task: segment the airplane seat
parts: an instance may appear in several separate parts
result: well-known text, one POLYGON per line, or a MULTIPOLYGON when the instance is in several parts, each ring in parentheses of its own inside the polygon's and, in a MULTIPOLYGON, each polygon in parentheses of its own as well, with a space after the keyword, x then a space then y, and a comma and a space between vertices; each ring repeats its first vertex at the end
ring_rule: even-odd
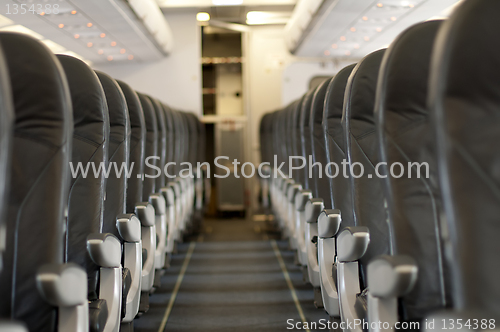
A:
POLYGON ((103 233, 103 219, 105 192, 107 179, 104 172, 95 173, 91 170, 100 167, 107 167, 110 126, 108 110, 103 89, 95 72, 79 59, 64 55, 56 55, 66 75, 73 108, 73 137, 71 167, 76 170, 71 176, 64 252, 66 262, 76 263, 86 270, 88 277, 88 299, 91 304, 90 331, 118 331, 121 319, 122 307, 122 288, 121 241, 111 233, 103 233), (88 173, 82 170, 88 166, 88 173), (78 172, 78 164, 82 167, 78 172))
MULTIPOLYGON (((207 209, 210 202, 211 196, 211 180, 208 176, 208 171, 207 167, 203 166, 202 169, 202 189, 201 200, 197 201, 202 205, 198 207, 203 219, 203 214, 207 209)), ((199 161, 202 163, 207 161, 206 154, 206 147, 207 149, 206 140, 206 128, 205 123, 198 119, 198 148, 199 152, 198 157, 199 161)))
POLYGON ((189 206, 190 212, 189 211, 190 227, 190 234, 201 227, 201 215, 197 213, 196 204, 197 192, 196 187, 198 176, 199 178, 198 171, 197 162, 199 161, 198 157, 200 152, 199 149, 199 136, 198 120, 197 116, 192 113, 186 113, 189 123, 190 140, 189 143, 189 162, 192 166, 193 173, 191 178, 187 178, 190 192, 189 206))
POLYGON ((310 146, 312 159, 309 167, 311 167, 311 173, 307 172, 309 177, 309 186, 311 189, 312 198, 307 201, 305 205, 305 221, 304 225, 305 229, 303 236, 307 255, 308 273, 309 280, 313 286, 315 297, 314 302, 316 307, 321 308, 323 307, 320 284, 320 273, 318 261, 317 238, 318 240, 318 218, 323 210, 332 208, 330 189, 330 182, 325 178, 324 169, 326 166, 326 148, 325 146, 326 134, 322 125, 325 98, 329 83, 331 78, 321 83, 315 90, 313 94, 307 111, 310 112, 309 119, 309 124, 310 146))
MULTIPOLYGON (((63 241, 70 173, 69 166, 73 128, 73 117, 68 85, 60 64, 48 48, 34 38, 14 33, 1 33, 0 37, 3 53, 0 64, 2 73, 8 73, 14 110, 11 162, 12 168, 8 181, 5 246, 2 268, 0 272, 0 318, 8 321, 0 323, 0 331, 88 331, 87 275, 83 268, 75 264, 63 264, 63 241)), ((8 102, 8 97, 2 96, 3 103, 8 102)), ((6 76, 0 82, 5 83, 6 76)), ((9 124, 1 122, 3 127, 9 124)))
POLYGON ((500 3, 493 1, 478 0, 474 1, 464 1, 442 26, 435 43, 432 58, 428 104, 433 113, 433 124, 436 135, 438 171, 445 215, 445 255, 447 262, 452 263, 452 295, 455 311, 447 314, 456 319, 487 319, 489 329, 496 327, 489 325, 492 319, 498 323, 500 311, 500 288, 496 277, 500 270, 500 265, 497 255, 499 248, 498 236, 499 232, 498 214, 500 209, 498 190, 498 112, 500 103, 499 92, 498 60, 500 56, 500 47, 491 41, 499 27, 498 14, 500 10, 500 3))
POLYGON ((374 167, 379 161, 378 152, 379 144, 376 134, 373 109, 375 101, 375 92, 380 66, 385 50, 381 49, 370 54, 361 60, 353 70, 350 76, 346 87, 342 122, 346 152, 346 158, 350 169, 347 173, 351 188, 352 202, 352 211, 354 219, 354 226, 342 227, 337 236, 337 277, 342 321, 351 322, 357 319, 366 319, 366 269, 370 259, 389 252, 389 231, 386 221, 381 179, 374 174, 374 167), (364 169, 363 174, 359 169, 364 169))
POLYGON ((7 208, 8 178, 10 176, 11 160, 11 149, 14 119, 14 109, 12 101, 12 95, 7 67, 5 58, 0 47, 0 71, 3 75, 0 75, 0 274, 2 269, 2 254, 6 247, 6 240, 5 217, 7 208))
POLYGON ((149 97, 154 109, 157 121, 157 167, 160 169, 155 171, 158 175, 155 179, 155 186, 156 192, 150 198, 151 202, 155 208, 156 216, 156 220, 155 224, 156 230, 156 241, 157 245, 155 255, 155 267, 157 271, 156 275, 155 286, 157 288, 161 286, 160 277, 162 275, 167 264, 166 257, 166 244, 168 220, 168 213, 166 201, 164 196, 161 192, 161 188, 165 188, 165 177, 163 173, 163 168, 166 163, 166 142, 167 135, 166 130, 165 115, 162 107, 158 100, 151 97, 149 97))
POLYGON ((299 181, 298 174, 300 173, 297 168, 300 166, 301 162, 294 157, 300 157, 297 150, 297 144, 296 129, 298 125, 298 119, 300 115, 301 104, 302 98, 292 103, 287 120, 287 134, 286 136, 287 150, 289 161, 289 169, 287 169, 288 176, 293 183, 289 186, 284 193, 287 201, 290 238, 291 247, 295 250, 295 259, 297 264, 300 264, 299 245, 299 240, 296 235, 298 231, 296 226, 297 212, 295 205, 295 195, 303 189, 302 185, 299 181))
MULTIPOLYGON (((126 205, 126 213, 137 217, 141 224, 141 266, 140 299, 139 311, 138 315, 140 315, 149 309, 149 292, 153 283, 154 267, 151 254, 150 259, 147 264, 144 258, 149 253, 155 252, 156 247, 155 215, 154 208, 148 203, 143 201, 143 176, 145 165, 145 150, 146 128, 144 115, 139 97, 135 91, 127 84, 118 80, 118 83, 126 99, 130 122, 131 129, 130 142, 130 175, 127 180, 126 205)), ((130 302, 126 303, 135 306, 137 293, 133 293, 134 297, 129 296, 130 302)))
MULTIPOLYGON (((271 148, 269 144, 269 127, 272 117, 272 113, 265 113, 261 119, 259 129, 260 156, 261 162, 264 163, 269 163, 273 161, 269 157, 269 152, 271 148)), ((262 171, 264 177, 259 177, 259 200, 260 206, 264 213, 268 213, 270 206, 270 198, 269 185, 270 179, 268 179, 270 166, 268 167, 264 166, 262 171)))
POLYGON ((271 165, 271 190, 270 188, 271 196, 271 205, 273 214, 276 220, 276 224, 277 228, 282 229, 282 219, 280 213, 280 206, 281 206, 279 189, 281 185, 282 178, 277 169, 278 166, 281 162, 281 149, 279 137, 279 120, 282 110, 278 110, 273 113, 271 128, 271 132, 272 136, 270 138, 272 141, 272 147, 273 159, 271 165))
POLYGON ((163 196, 158 194, 154 195, 156 191, 155 167, 157 167, 157 145, 158 141, 157 122, 155 111, 149 98, 145 95, 141 93, 137 93, 142 107, 145 123, 145 131, 144 166, 142 193, 142 202, 136 207, 139 218, 153 219, 153 226, 148 228, 151 232, 151 234, 143 229, 142 236, 143 249, 145 249, 145 255, 143 261, 144 266, 141 286, 144 298, 153 291, 155 277, 157 273, 155 263, 157 247, 156 241, 157 237, 156 227, 157 219, 161 219, 165 212, 163 196), (162 200, 163 204, 158 201, 162 200))
POLYGON ((290 165, 290 158, 293 154, 291 138, 292 132, 291 120, 293 112, 299 101, 294 101, 284 109, 281 122, 281 134, 283 157, 284 165, 282 169, 285 176, 281 190, 282 202, 282 211, 284 222, 284 229, 285 237, 289 239, 289 244, 292 250, 296 250, 296 245, 294 237, 294 224, 293 222, 294 212, 291 205, 291 201, 288 197, 288 190, 295 185, 295 182, 289 173, 290 165))
POLYGON ((368 281, 369 285, 368 307, 370 320, 380 320, 381 316, 393 326, 397 321, 419 321, 425 318, 427 314, 443 308, 450 304, 446 267, 444 266, 441 237, 441 199, 437 182, 437 168, 435 154, 435 140, 432 134, 431 115, 426 103, 427 98, 430 61, 435 39, 442 22, 435 20, 414 25, 399 35, 387 51, 383 61, 377 90, 376 115, 380 147, 380 160, 385 163, 382 167, 384 192, 388 221, 390 228, 390 256, 374 257, 368 266, 368 281), (396 290, 389 289, 394 286, 385 279, 381 290, 379 279, 388 277, 407 278, 407 284, 400 284, 396 290), (401 266, 405 266, 408 272, 400 273, 401 266), (395 168, 390 175, 390 170, 397 164, 403 165, 395 168))
POLYGON ((175 162, 175 129, 173 117, 171 109, 166 104, 161 104, 164 113, 164 117, 167 137, 166 138, 166 163, 162 170, 165 177, 165 186, 159 190, 164 197, 167 208, 167 236, 165 249, 167 254, 166 263, 168 265, 170 264, 171 256, 174 250, 176 237, 177 237, 176 220, 176 215, 178 200, 176 198, 172 180, 176 176, 171 172, 175 170, 175 166, 171 166, 169 163, 175 162))
POLYGON ((332 166, 328 168, 332 178, 327 179, 330 183, 332 203, 332 209, 322 211, 318 220, 318 254, 320 277, 321 293, 325 310, 330 315, 332 321, 339 320, 340 316, 338 288, 336 274, 336 235, 340 227, 354 227, 354 220, 352 214, 352 198, 349 180, 343 174, 342 163, 345 159, 345 152, 344 135, 341 121, 343 113, 343 109, 345 89, 350 75, 356 64, 352 64, 339 71, 330 83, 326 92, 323 119, 323 124, 325 135, 326 163, 334 163, 339 167, 338 171, 332 166))
POLYGON ((122 278, 122 309, 120 330, 124 330, 127 325, 131 325, 132 320, 138 314, 141 284, 142 259, 141 227, 140 222, 134 214, 126 214, 126 206, 127 174, 129 170, 131 128, 127 104, 124 94, 116 81, 106 74, 96 71, 105 94, 109 115, 110 129, 108 149, 108 166, 110 170, 108 174, 104 204, 104 212, 103 233, 112 233, 121 241, 122 257, 121 261, 123 269, 122 278))
POLYGON ((182 148, 181 150, 182 154, 182 158, 180 178, 181 187, 183 194, 183 224, 182 228, 184 236, 188 235, 191 231, 190 227, 192 206, 191 201, 192 194, 191 179, 191 170, 189 166, 190 162, 190 151, 192 144, 192 135, 189 118, 188 114, 184 111, 179 112, 183 127, 182 148))

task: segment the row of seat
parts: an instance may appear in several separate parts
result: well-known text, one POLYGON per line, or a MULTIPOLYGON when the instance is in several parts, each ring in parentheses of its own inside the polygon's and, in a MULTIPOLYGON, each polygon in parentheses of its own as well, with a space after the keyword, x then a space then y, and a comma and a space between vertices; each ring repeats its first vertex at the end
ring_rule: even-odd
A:
POLYGON ((128 85, 101 72, 96 72, 83 62, 70 56, 54 55, 40 42, 26 35, 11 33, 0 33, 0 298, 0 331, 82 331, 133 331, 133 319, 148 309, 148 297, 157 286, 176 244, 201 216, 208 192, 202 171, 196 173, 196 163, 204 159, 204 126, 194 114, 172 109, 150 96, 136 92, 128 85), (194 172, 191 177, 182 176, 181 172, 189 169, 190 163, 194 172), (174 163, 164 170, 166 163, 174 163))
POLYGON ((492 0, 465 0, 447 21, 434 20, 416 24, 400 34, 389 47, 369 54, 358 63, 346 67, 317 87, 283 109, 264 115, 260 127, 262 160, 271 164, 278 175, 269 180, 269 191, 261 194, 268 197, 279 224, 292 249, 297 250, 297 260, 306 270, 307 279, 314 286, 316 307, 324 307, 331 319, 346 331, 383 331, 395 328, 419 330, 462 330, 493 329, 500 314, 500 288, 497 278, 500 271, 499 249, 500 221, 499 169, 500 109, 500 47, 491 42, 499 28, 500 2, 492 0), (292 173, 281 177, 276 170, 282 162, 284 171, 293 166, 292 173), (301 169, 302 161, 292 155, 307 158, 307 164, 301 169), (342 173, 342 161, 348 166, 345 177, 342 173), (325 176, 325 165, 331 176, 325 176), (427 323, 434 317, 435 325, 427 323))

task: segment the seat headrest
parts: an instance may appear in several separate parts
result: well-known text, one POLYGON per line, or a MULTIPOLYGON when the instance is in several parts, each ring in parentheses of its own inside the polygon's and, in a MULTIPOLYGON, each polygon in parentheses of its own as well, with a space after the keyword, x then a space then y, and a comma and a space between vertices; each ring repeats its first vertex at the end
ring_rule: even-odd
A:
POLYGON ((117 79, 117 83, 118 83, 124 95, 126 100, 130 123, 131 129, 131 138, 138 140, 144 141, 145 138, 146 128, 144 116, 141 104, 138 96, 136 92, 127 84, 117 79))
POLYGON ((324 114, 324 108, 326 92, 328 91, 328 87, 333 78, 330 78, 321 83, 315 90, 312 98, 311 107, 311 113, 312 119, 310 119, 311 123, 316 127, 313 133, 319 133, 317 128, 321 128, 324 114))
POLYGON ((32 37, 16 33, 7 33, 1 32, 0 37, 1 43, 8 62, 9 73, 15 113, 15 120, 14 129, 17 135, 25 135, 45 142, 57 147, 63 146, 73 132, 73 116, 67 112, 71 109, 71 99, 65 75, 60 64, 52 53, 47 51, 47 48, 32 37), (45 126, 39 126, 40 121, 45 126))
MULTIPOLYGON (((110 140, 119 143, 123 142, 130 136, 131 132, 130 122, 126 99, 118 83, 112 78, 106 74, 98 71, 95 71, 100 81, 105 94, 108 108, 110 128, 110 140)), ((115 151, 109 151, 111 156, 115 151)))
MULTIPOLYGON (((157 166, 158 162, 158 159, 147 159, 150 157, 157 156, 158 141, 157 138, 158 134, 157 129, 157 121, 155 111, 149 97, 142 93, 138 93, 139 98, 141 103, 144 115, 146 128, 145 147, 145 160, 148 160, 148 164, 157 166)), ((143 181, 143 201, 145 202, 149 200, 149 195, 150 195, 156 192, 156 179, 151 177, 145 177, 143 181)), ((148 166, 144 168, 144 174, 153 175, 157 172, 152 167, 148 166)))
POLYGON ((348 79, 356 65, 355 63, 344 68, 338 72, 330 83, 325 98, 325 109, 327 121, 329 119, 336 118, 341 119, 342 117, 345 91, 348 79))
MULTIPOLYGON (((98 145, 102 145, 109 135, 109 117, 106 99, 103 89, 97 76, 93 70, 86 64, 77 58, 65 55, 57 55, 57 58, 61 64, 65 72, 70 89, 73 111, 74 136, 77 136, 98 145)), ((106 155, 103 160, 106 160, 106 155)))
MULTIPOLYGON (((374 126, 374 110, 376 86, 381 62, 385 52, 385 48, 374 52, 368 55, 359 62, 353 70, 350 76, 347 84, 344 105, 345 110, 344 115, 349 114, 347 121, 352 120, 358 120, 374 126)), ((351 131, 355 137, 365 133, 363 132, 356 133, 351 131)), ((364 129, 372 130, 372 128, 368 128, 360 127, 364 129)))
POLYGON ((397 118, 400 122, 397 129, 408 130, 404 125, 420 120, 424 120, 428 115, 427 101, 428 83, 431 57, 435 39, 443 21, 437 20, 416 24, 399 35, 387 51, 380 69, 381 76, 378 84, 375 110, 379 117, 384 115, 382 111, 399 113, 397 118))
POLYGON ((304 96, 302 100, 301 107, 302 108, 301 113, 301 117, 300 122, 301 126, 301 130, 302 132, 305 128, 309 128, 310 124, 311 114, 312 102, 314 94, 314 90, 309 90, 304 96))

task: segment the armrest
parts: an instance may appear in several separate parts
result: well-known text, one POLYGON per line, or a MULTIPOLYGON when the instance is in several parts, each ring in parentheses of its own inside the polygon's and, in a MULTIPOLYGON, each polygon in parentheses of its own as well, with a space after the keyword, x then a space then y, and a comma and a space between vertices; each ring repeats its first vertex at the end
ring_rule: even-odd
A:
POLYGON ((400 297, 409 292, 413 287, 417 279, 418 268, 413 258, 401 255, 395 256, 383 255, 372 260, 368 265, 367 269, 368 285, 371 295, 379 298, 400 297))
POLYGON ((166 214, 166 207, 165 200, 161 193, 153 193, 155 194, 151 194, 149 198, 149 202, 153 207, 156 215, 162 215, 166 214))
POLYGON ((305 207, 307 203, 311 198, 312 200, 312 194, 310 190, 301 190, 295 194, 295 204, 296 210, 300 212, 305 211, 305 207))
POLYGON ((281 185, 282 186, 281 189, 282 193, 287 194, 288 188, 290 186, 294 184, 294 181, 290 179, 284 179, 284 180, 281 185))
POLYGON ((124 214, 118 216, 117 219, 116 226, 118 230, 120 235, 125 242, 139 242, 141 239, 141 224, 138 218, 133 214, 124 214))
POLYGON ((324 203, 322 199, 318 198, 311 198, 306 204, 305 208, 306 222, 309 223, 314 223, 318 221, 318 218, 324 208, 324 203))
POLYGON ((287 192, 287 198, 290 203, 294 203, 296 194, 301 190, 302 190, 302 186, 300 184, 296 184, 296 183, 294 184, 289 186, 287 192))
POLYGON ((12 322, 7 321, 3 322, 0 322, 0 332, 29 332, 27 328, 23 323, 17 322, 12 322))
POLYGON ((174 189, 171 187, 165 187, 160 189, 160 192, 163 196, 165 200, 167 206, 171 206, 174 205, 175 201, 175 196, 174 189))
POLYGON ((50 264, 42 266, 39 270, 36 277, 37 287, 43 298, 49 303, 58 307, 72 307, 87 303, 87 274, 83 268, 73 263, 66 264, 50 264))
POLYGON ((370 240, 369 231, 367 227, 347 227, 342 231, 338 237, 337 244, 337 257, 340 262, 349 262, 356 261, 364 255, 367 249, 370 240))
POLYGON ((337 233, 340 227, 341 223, 341 211, 337 209, 328 209, 322 211, 318 219, 318 236, 321 238, 330 238, 334 237, 337 233))
POLYGON ((101 267, 110 268, 115 268, 121 266, 121 257, 122 253, 121 246, 121 242, 113 234, 107 233, 95 233, 89 235, 87 239, 87 248, 88 252, 94 263, 101 267))
POLYGON ((150 204, 146 202, 141 202, 143 203, 138 203, 135 208, 135 213, 140 221, 143 227, 150 227, 155 225, 155 212, 154 207, 150 204))

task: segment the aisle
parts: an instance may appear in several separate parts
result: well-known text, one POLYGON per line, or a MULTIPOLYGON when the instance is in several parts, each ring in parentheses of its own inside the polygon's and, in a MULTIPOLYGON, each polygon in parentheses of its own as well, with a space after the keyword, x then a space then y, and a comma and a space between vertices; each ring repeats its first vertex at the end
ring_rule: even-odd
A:
POLYGON ((150 299, 150 311, 136 322, 135 331, 139 332, 176 331, 287 331, 287 319, 293 319, 296 323, 301 321, 300 310, 307 321, 317 321, 328 318, 324 311, 315 308, 313 304, 313 294, 311 286, 303 283, 301 269, 293 264, 293 253, 287 250, 287 242, 268 239, 266 234, 255 232, 255 222, 241 220, 216 220, 205 222, 205 233, 190 243, 180 244, 178 254, 174 255, 171 266, 162 280, 162 286, 150 299), (289 274, 291 283, 287 284, 285 274, 289 274), (165 329, 161 329, 162 321, 166 324, 165 329), (281 257, 284 263, 282 268, 279 262, 281 257), (294 301, 293 292, 298 301, 294 301))

